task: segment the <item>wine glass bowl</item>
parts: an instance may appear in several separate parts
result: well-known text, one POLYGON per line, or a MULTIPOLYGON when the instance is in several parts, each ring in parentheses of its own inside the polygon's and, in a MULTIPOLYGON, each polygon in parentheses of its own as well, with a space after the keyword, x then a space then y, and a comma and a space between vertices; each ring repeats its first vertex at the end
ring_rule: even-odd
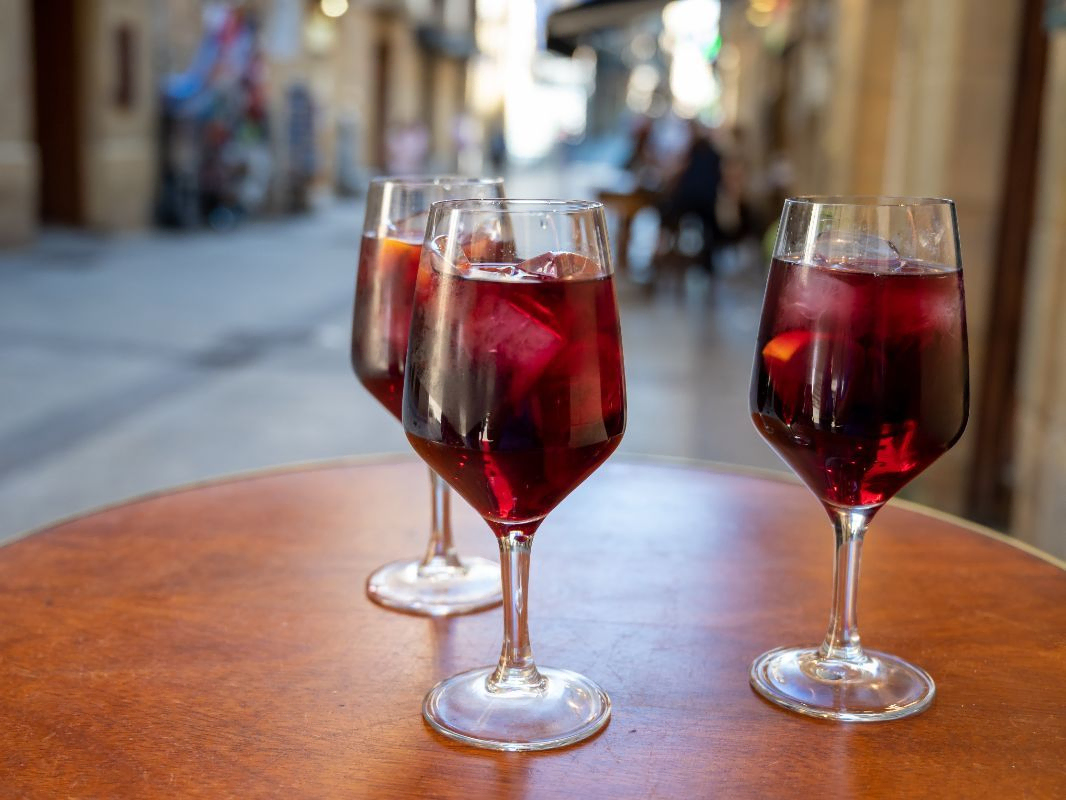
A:
POLYGON ((403 423, 414 450, 481 514, 498 539, 504 595, 504 642, 498 664, 465 672, 439 683, 426 697, 422 713, 429 724, 448 737, 477 746, 505 750, 549 749, 581 740, 601 729, 610 716, 610 700, 593 681, 567 670, 536 666, 527 631, 529 557, 534 535, 547 514, 617 448, 625 427, 625 394, 618 316, 601 204, 572 201, 472 200, 437 202, 431 211, 416 288, 404 390, 403 423))
MULTIPOLYGON (((351 356, 353 371, 363 385, 396 419, 400 421, 404 370, 416 278, 430 205, 435 201, 458 197, 500 197, 504 193, 501 178, 468 178, 453 176, 376 177, 369 186, 354 303, 351 356)), ((430 471, 431 527, 428 549, 422 558, 397 560, 374 571, 367 579, 366 588, 369 598, 382 606, 414 614, 440 616, 471 612, 498 605, 502 598, 497 563, 480 557, 459 557, 452 543, 449 488, 430 471)))
POLYGON ((955 443, 964 431, 968 413, 968 364, 963 286, 954 205, 945 199, 873 198, 798 198, 786 201, 766 289, 749 400, 756 429, 820 500, 834 525, 837 540, 833 608, 827 637, 820 647, 780 648, 757 658, 750 675, 753 687, 773 702, 808 715, 851 721, 892 719, 922 711, 934 697, 935 685, 927 673, 895 657, 862 648, 855 614, 860 549, 867 525, 879 508, 955 443))

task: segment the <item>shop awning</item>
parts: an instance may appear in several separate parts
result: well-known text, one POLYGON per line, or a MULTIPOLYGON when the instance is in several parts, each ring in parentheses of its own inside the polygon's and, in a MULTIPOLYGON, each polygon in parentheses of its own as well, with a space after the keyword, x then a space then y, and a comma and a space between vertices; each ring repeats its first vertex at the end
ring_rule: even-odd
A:
POLYGON ((568 55, 572 53, 580 36, 614 28, 623 27, 636 17, 661 10, 668 0, 586 0, 550 13, 547 22, 547 45, 549 49, 568 55))

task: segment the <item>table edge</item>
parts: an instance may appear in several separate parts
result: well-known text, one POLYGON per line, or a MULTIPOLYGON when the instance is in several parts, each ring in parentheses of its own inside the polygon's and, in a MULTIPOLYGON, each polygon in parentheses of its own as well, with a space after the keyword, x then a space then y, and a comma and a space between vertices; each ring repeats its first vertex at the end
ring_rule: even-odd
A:
MULTIPOLYGON (((277 465, 209 476, 201 479, 153 490, 83 510, 15 534, 0 544, 0 550, 19 541, 97 514, 167 495, 172 495, 207 487, 257 479, 285 472, 307 472, 376 464, 403 463, 419 463, 419 459, 410 453, 385 452, 289 462, 277 465)), ((611 462, 648 463, 763 479, 805 488, 795 476, 782 470, 676 456, 636 453, 627 453, 612 457, 611 462)), ((1021 540, 959 516, 910 500, 893 498, 889 504, 948 523, 1008 545, 1066 571, 1066 561, 1021 540)))
POLYGON ((211 475, 190 481, 150 490, 98 505, 60 517, 41 525, 17 532, 0 544, 0 550, 25 539, 77 521, 81 519, 130 505, 134 505, 163 496, 180 494, 188 491, 267 477, 277 473, 313 471, 363 465, 419 461, 415 456, 397 452, 393 453, 378 453, 333 457, 329 458, 300 460, 251 469, 211 475))
MULTIPOLYGON (((954 525, 1014 547, 1066 571, 1066 561, 1029 543, 978 523, 959 516, 915 501, 894 497, 885 504, 897 507, 954 525)), ((709 460, 703 460, 681 457, 650 454, 627 454, 616 458, 623 460, 654 462, 699 468, 709 471, 760 478, 806 488, 794 474, 781 470, 709 460)))

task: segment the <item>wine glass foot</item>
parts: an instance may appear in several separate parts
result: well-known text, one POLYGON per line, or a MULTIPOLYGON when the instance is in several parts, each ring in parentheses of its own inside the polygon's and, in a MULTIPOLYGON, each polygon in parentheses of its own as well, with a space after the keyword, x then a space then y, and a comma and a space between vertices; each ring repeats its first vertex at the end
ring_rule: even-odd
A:
POLYGON ((443 681, 430 690, 423 703, 423 717, 436 731, 454 740, 480 748, 510 751, 546 750, 565 746, 588 738, 607 724, 612 706, 606 693, 590 679, 572 671, 547 667, 538 668, 544 680, 538 690, 520 689, 490 692, 487 681, 496 667, 486 667, 461 673, 443 681))
POLYGON ((927 672, 894 656, 874 651, 865 651, 863 659, 858 662, 824 658, 817 647, 779 648, 763 654, 754 661, 750 673, 750 682, 753 688, 768 700, 798 713, 821 718, 855 722, 892 720, 916 714, 928 707, 935 695, 935 684, 927 672))
POLYGON ((463 557, 461 568, 443 567, 420 571, 421 562, 417 560, 396 561, 382 566, 368 577, 366 587, 367 596, 374 602, 387 608, 417 615, 438 617, 469 613, 500 605, 502 601, 500 568, 497 562, 478 557, 463 557))

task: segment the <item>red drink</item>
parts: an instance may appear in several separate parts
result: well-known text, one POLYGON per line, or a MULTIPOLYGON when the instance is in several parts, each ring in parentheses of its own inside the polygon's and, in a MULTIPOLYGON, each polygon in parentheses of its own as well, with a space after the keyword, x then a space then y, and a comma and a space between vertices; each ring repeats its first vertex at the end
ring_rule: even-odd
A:
POLYGON ((961 271, 937 265, 905 262, 890 272, 855 260, 831 266, 816 266, 775 259, 771 265, 757 350, 751 397, 755 425, 771 445, 823 502, 848 507, 881 505, 955 443, 964 429, 968 411, 967 360, 961 271))
MULTIPOLYGON (((439 272, 430 265, 420 273, 404 417, 409 440, 419 455, 488 520, 511 523, 541 519, 599 466, 617 447, 624 429, 625 399, 617 307, 611 277, 543 279, 510 265, 469 267, 461 274, 439 272)), ((554 259, 557 264, 576 257, 563 254, 540 257, 525 264, 554 259)))
POLYGON ((351 354, 352 366, 358 378, 371 394, 397 418, 401 418, 404 365, 407 348, 413 296, 422 242, 363 235, 356 285, 351 354))

